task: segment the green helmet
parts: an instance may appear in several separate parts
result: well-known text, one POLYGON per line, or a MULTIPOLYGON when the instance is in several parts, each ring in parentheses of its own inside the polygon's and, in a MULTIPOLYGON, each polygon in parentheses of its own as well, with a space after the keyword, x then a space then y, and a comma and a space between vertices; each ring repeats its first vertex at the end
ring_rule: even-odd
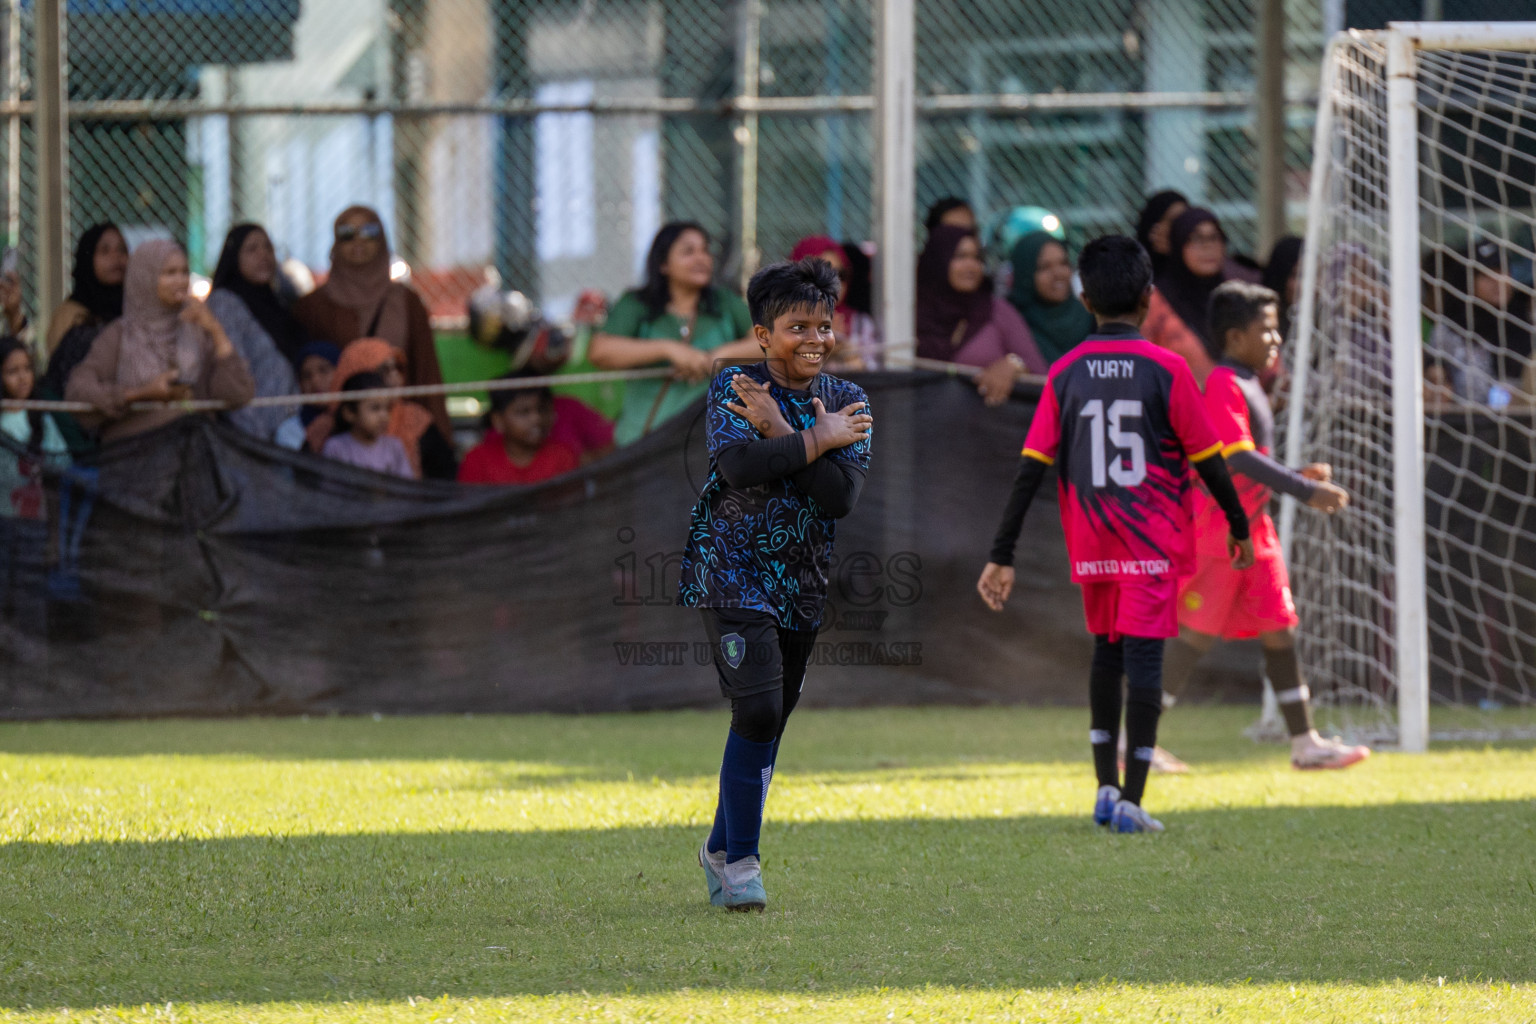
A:
POLYGON ((1037 206, 1019 206, 1011 209, 1001 216, 987 234, 997 252, 1005 258, 1018 240, 1027 234, 1037 231, 1044 231, 1061 240, 1065 240, 1065 229, 1060 217, 1045 208, 1037 206))

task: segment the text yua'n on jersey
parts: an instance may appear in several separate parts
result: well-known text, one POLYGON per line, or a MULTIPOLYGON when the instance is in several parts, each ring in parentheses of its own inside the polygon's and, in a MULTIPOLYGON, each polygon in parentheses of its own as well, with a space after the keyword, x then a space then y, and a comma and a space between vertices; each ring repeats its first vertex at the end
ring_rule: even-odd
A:
POLYGON ((1194 541, 1189 525, 1196 510, 1190 464, 1221 451, 1220 442, 1203 410, 1202 397, 1181 358, 1146 341, 1129 325, 1109 324, 1053 366, 1024 447, 1024 456, 1059 465, 1063 520, 1074 581, 1123 579, 1189 572, 1193 565, 1194 541))

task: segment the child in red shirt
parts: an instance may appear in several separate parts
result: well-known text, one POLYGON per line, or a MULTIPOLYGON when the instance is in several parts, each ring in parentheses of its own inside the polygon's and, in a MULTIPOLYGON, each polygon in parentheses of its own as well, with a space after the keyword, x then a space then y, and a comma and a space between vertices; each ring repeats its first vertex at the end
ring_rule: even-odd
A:
POLYGON ((554 418, 554 397, 548 387, 494 391, 491 397, 490 428, 481 442, 467 454, 459 469, 458 480, 463 483, 509 485, 537 483, 576 469, 580 461, 576 452, 567 444, 551 437, 554 418))
POLYGON ((1260 376, 1279 359, 1279 296, 1267 288, 1236 281, 1222 284, 1211 295, 1209 314, 1210 334, 1223 348, 1223 356, 1205 381, 1204 403, 1220 440, 1250 524, 1256 559, 1255 567, 1240 573, 1232 570, 1224 559, 1222 514, 1208 493, 1199 493, 1196 512, 1196 564, 1193 574, 1181 582, 1178 603, 1179 637, 1167 646, 1166 691, 1176 698, 1200 657, 1219 639, 1260 639, 1267 671, 1291 737, 1293 766, 1299 769, 1340 769, 1366 759, 1370 749, 1321 738, 1312 725, 1308 688, 1301 677, 1295 647, 1296 614, 1277 531, 1267 509, 1274 490, 1331 515, 1348 504, 1348 493, 1332 483, 1330 466, 1313 463, 1297 472, 1271 458, 1275 421, 1260 376))
POLYGON ((1153 290, 1150 259, 1135 240, 1111 235, 1088 243, 1080 257, 1084 304, 1097 319, 1097 330, 1053 365, 1026 439, 1014 490, 977 589, 989 607, 1001 612, 1014 584, 1013 554, 1025 514, 1049 466, 1057 465, 1061 514, 1074 581, 1082 587, 1088 631, 1096 637, 1089 687, 1090 738, 1099 785, 1092 818, 1118 832, 1160 832, 1164 826, 1141 807, 1162 707, 1163 640, 1177 635, 1177 583, 1194 566, 1192 465, 1206 483, 1229 523, 1222 541, 1235 569, 1245 569, 1254 561, 1248 521, 1226 470, 1220 442, 1185 360, 1145 340, 1141 330, 1153 290), (1115 750, 1123 703, 1130 751, 1122 783, 1115 750))

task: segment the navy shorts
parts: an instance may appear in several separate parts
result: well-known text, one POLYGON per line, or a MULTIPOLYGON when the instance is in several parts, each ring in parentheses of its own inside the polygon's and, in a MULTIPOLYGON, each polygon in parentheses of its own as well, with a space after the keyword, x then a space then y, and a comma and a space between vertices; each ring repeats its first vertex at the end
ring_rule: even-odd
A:
POLYGON ((793 630, 781 628, 772 615, 757 610, 700 608, 711 647, 722 693, 728 699, 747 697, 779 688, 798 693, 803 683, 807 665, 813 652, 817 630, 793 630))

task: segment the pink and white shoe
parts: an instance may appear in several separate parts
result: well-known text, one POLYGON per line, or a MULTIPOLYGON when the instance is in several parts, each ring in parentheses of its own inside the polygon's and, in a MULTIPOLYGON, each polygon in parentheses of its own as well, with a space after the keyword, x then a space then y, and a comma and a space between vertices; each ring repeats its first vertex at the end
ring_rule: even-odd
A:
POLYGON ((1371 754, 1370 748, 1363 745, 1349 745, 1333 739, 1324 739, 1321 743, 1311 748, 1301 755, 1292 755, 1292 767, 1297 770, 1335 770, 1347 768, 1366 760, 1371 754))
MULTIPOLYGON (((1155 774, 1184 774, 1190 771, 1189 765, 1160 745, 1153 748, 1153 755, 1150 765, 1150 771, 1155 774)), ((1121 775, 1125 773, 1126 746, 1125 733, 1121 732, 1117 752, 1117 766, 1121 775)))
POLYGON ((1175 755, 1160 746, 1155 746, 1150 767, 1153 773, 1166 774, 1181 774, 1188 773, 1190 769, 1188 765, 1175 755))

